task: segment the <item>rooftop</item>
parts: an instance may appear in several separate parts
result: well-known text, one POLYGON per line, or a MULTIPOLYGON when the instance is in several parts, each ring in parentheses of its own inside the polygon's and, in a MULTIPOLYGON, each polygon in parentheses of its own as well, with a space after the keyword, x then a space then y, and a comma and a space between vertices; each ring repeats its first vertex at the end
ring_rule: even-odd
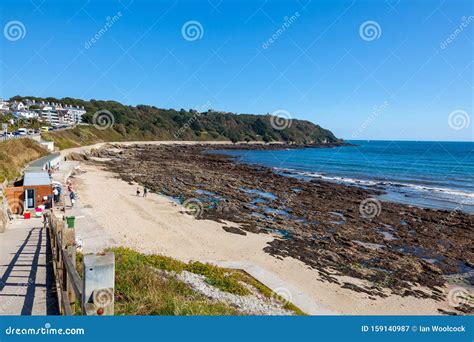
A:
POLYGON ((23 182, 23 186, 27 186, 46 185, 51 185, 51 180, 48 173, 45 171, 29 171, 25 173, 23 182))

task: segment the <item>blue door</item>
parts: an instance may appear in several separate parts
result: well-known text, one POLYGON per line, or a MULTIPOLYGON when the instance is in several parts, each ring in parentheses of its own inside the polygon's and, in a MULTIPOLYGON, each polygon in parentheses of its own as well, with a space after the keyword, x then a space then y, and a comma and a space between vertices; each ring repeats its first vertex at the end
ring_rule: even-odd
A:
POLYGON ((26 189, 25 192, 25 209, 34 209, 36 208, 35 197, 35 189, 26 189))

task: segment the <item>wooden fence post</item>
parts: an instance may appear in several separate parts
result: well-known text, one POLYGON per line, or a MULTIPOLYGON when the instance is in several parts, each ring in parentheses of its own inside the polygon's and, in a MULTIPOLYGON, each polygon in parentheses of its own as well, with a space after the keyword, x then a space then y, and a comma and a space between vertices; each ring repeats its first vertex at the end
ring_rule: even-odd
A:
POLYGON ((114 253, 99 253, 97 254, 92 254, 84 255, 83 264, 83 290, 82 307, 88 315, 114 315, 114 293, 115 271, 115 257, 114 253))
MULTIPOLYGON (((75 232, 75 228, 69 228, 67 224, 67 220, 65 220, 62 230, 62 249, 66 250, 67 255, 70 259, 75 267, 76 261, 76 255, 75 232)), ((63 263, 63 288, 62 290, 66 292, 71 303, 75 301, 75 297, 72 285, 71 284, 71 280, 68 274, 65 263, 63 263)))
MULTIPOLYGON (((71 278, 70 280, 68 275, 67 280, 67 291, 70 303, 74 303, 76 300, 75 292, 71 283, 71 278)), ((72 245, 67 247, 67 253, 72 262, 72 263, 75 267, 76 264, 76 245, 72 245)))

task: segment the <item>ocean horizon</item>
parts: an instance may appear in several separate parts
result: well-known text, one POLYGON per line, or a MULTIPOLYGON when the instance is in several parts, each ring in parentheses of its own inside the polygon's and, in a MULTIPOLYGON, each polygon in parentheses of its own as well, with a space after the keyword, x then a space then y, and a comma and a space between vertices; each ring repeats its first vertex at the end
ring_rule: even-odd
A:
POLYGON ((368 188, 376 188, 386 192, 379 199, 417 206, 437 209, 456 210, 474 213, 474 142, 420 141, 366 140, 347 140, 355 146, 345 146, 330 148, 312 148, 277 150, 246 150, 218 151, 238 158, 242 162, 267 166, 282 174, 309 179, 318 179, 368 188))

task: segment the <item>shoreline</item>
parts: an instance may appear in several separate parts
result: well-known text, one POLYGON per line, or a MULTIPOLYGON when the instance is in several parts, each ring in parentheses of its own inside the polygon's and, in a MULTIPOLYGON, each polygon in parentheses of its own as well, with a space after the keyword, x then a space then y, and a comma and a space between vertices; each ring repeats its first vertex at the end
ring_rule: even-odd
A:
POLYGON ((448 212, 458 210, 470 215, 474 214, 474 193, 466 189, 451 187, 447 184, 430 185, 428 180, 426 184, 414 177, 413 182, 388 176, 387 178, 371 177, 371 173, 360 173, 356 176, 346 173, 315 167, 314 169, 309 165, 294 164, 290 167, 281 166, 273 162, 278 158, 286 159, 287 154, 285 149, 278 150, 275 154, 260 154, 258 149, 234 147, 216 151, 211 150, 211 152, 227 155, 241 163, 264 166, 279 174, 289 177, 294 177, 308 181, 315 180, 371 190, 379 190, 384 192, 377 198, 381 201, 394 203, 421 208, 448 212), (247 150, 254 150, 258 153, 248 153, 247 150), (283 153, 278 154, 279 150, 283 153))
MULTIPOLYGON (((247 264, 261 268, 279 278, 290 288, 298 289, 298 293, 291 294, 292 298, 305 293, 315 304, 317 310, 329 311, 334 314, 365 315, 439 315, 438 308, 450 311, 449 305, 432 300, 392 295, 385 298, 371 299, 369 295, 318 280, 320 274, 315 270, 309 268, 302 262, 292 258, 277 259, 262 251, 274 237, 260 234, 250 234, 243 236, 227 233, 221 227, 225 225, 209 220, 197 220, 193 216, 181 213, 183 208, 165 196, 153 194, 143 201, 142 197, 137 198, 134 194, 136 187, 116 178, 114 174, 103 170, 98 167, 89 165, 80 167, 87 173, 76 176, 75 181, 77 185, 80 205, 88 207, 89 211, 106 235, 105 240, 115 240, 115 246, 129 247, 140 252, 151 254, 156 253, 172 257, 186 262, 193 261, 208 262, 222 266, 231 263, 247 264)), ((87 252, 89 242, 85 235, 81 235, 80 220, 75 231, 82 239, 84 252, 87 252)), ((356 279, 340 278, 345 280, 360 284, 356 279)), ((103 235, 97 234, 90 239, 100 239, 103 235)), ((284 294, 286 288, 281 288, 284 294)))
MULTIPOLYGON (((302 261, 289 257, 276 257, 262 251, 275 241, 274 236, 267 234, 256 234, 249 232, 244 236, 229 233, 223 229, 223 226, 238 228, 238 224, 228 222, 227 225, 211 220, 199 220, 182 213, 182 208, 165 196, 150 194, 154 198, 151 212, 134 203, 135 198, 121 198, 127 205, 115 214, 121 219, 112 221, 111 217, 102 218, 94 207, 99 207, 102 212, 111 210, 107 206, 97 201, 91 190, 101 183, 92 175, 100 175, 103 181, 111 182, 113 174, 99 170, 96 166, 86 165, 87 173, 78 177, 81 184, 86 177, 86 182, 81 185, 80 192, 85 194, 81 200, 87 205, 91 205, 94 214, 99 216, 97 221, 120 243, 147 252, 156 252, 185 260, 209 261, 230 263, 235 262, 252 263, 279 276, 289 284, 295 284, 320 305, 334 313, 353 314, 438 314, 437 308, 447 311, 451 309, 439 301, 385 294, 389 297, 372 299, 367 293, 356 292, 332 283, 317 280, 321 275, 319 270, 311 269, 302 261), (125 221, 129 222, 129 215, 140 223, 136 237, 131 228, 116 229, 125 221), (191 224, 204 232, 204 236, 196 236, 196 231, 188 232, 187 228, 179 229, 173 228, 167 222, 180 227, 191 224), (164 240, 150 234, 159 225, 164 225, 159 230, 164 240), (185 241, 189 244, 188 248, 179 244, 176 239, 185 241), (191 235, 193 239, 184 238, 183 231, 191 235), (420 301, 416 306, 409 305, 414 300, 420 301), (237 241, 245 241, 245 248, 237 241), (341 294, 345 295, 344 301, 339 299, 341 294), (388 302, 391 309, 386 310, 388 302), (223 245, 227 248, 216 248, 223 245), (137 216, 136 210, 142 214, 137 216), (200 241, 197 247, 195 241, 200 241), (160 218, 162 214, 166 219, 160 218), (171 211, 175 215, 169 215, 171 211)), ((125 187, 132 197, 135 187, 115 178, 111 189, 125 187)), ((336 277, 353 284, 361 285, 364 281, 360 279, 340 277, 336 277)), ((124 146, 135 145, 134 141, 124 146)), ((114 197, 112 203, 117 203, 114 197)))

